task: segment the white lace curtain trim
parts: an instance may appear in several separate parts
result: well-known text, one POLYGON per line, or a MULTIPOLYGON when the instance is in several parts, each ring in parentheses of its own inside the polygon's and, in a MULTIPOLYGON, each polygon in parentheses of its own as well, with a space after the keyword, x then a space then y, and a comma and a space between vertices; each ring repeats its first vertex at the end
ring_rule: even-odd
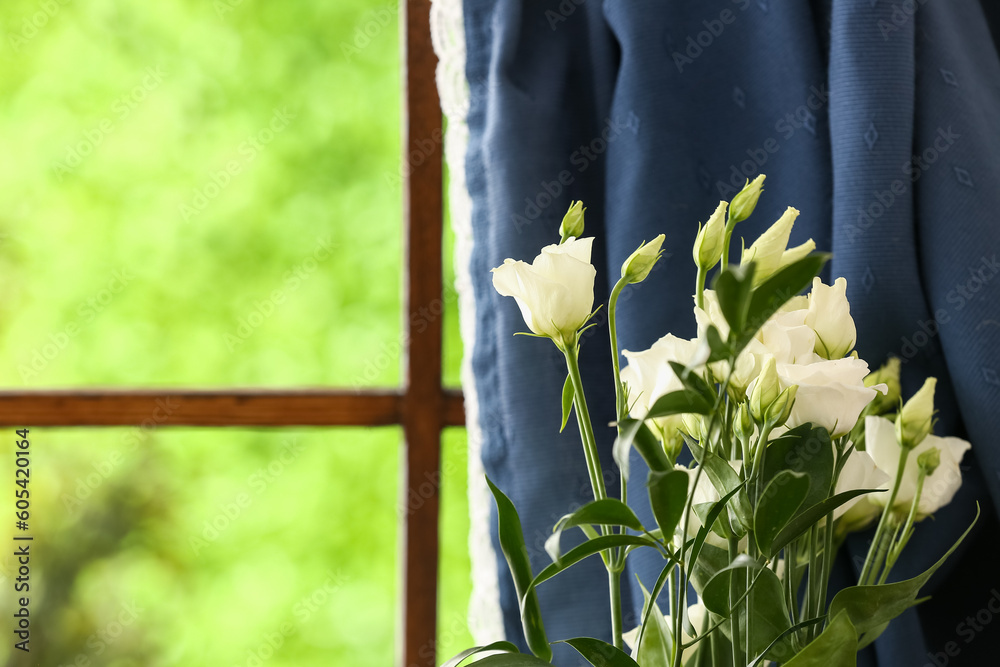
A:
POLYGON ((449 201, 451 222, 455 237, 456 288, 459 306, 461 335, 465 351, 461 372, 465 403, 468 444, 468 497, 470 517, 469 545, 472 571, 472 592, 468 616, 469 629, 477 645, 484 645, 504 638, 504 633, 499 594, 497 562, 490 535, 490 513, 492 498, 486 483, 481 459, 482 433, 479 420, 479 408, 471 362, 476 330, 476 307, 469 267, 473 245, 471 221, 471 200, 466 186, 465 158, 468 141, 469 88, 466 79, 466 51, 462 0, 432 0, 430 24, 433 42, 439 61, 436 76, 441 105, 448 122, 445 144, 445 156, 450 176, 449 201))

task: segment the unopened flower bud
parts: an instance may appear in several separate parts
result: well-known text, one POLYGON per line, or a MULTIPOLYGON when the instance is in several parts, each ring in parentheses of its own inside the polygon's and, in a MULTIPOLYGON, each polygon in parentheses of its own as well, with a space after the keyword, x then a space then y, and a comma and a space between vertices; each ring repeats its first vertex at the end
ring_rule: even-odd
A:
POLYGON ((888 362, 875 372, 869 374, 864 380, 864 386, 871 388, 884 384, 887 388, 887 392, 884 396, 880 391, 873 400, 869 414, 876 415, 881 415, 892 411, 898 407, 901 395, 900 378, 901 361, 894 356, 888 362))
POLYGON ((798 389, 798 385, 792 385, 784 390, 770 406, 767 410, 767 418, 768 422, 776 426, 783 425, 789 418, 795 399, 796 394, 798 389))
POLYGON ((749 406, 750 411, 756 421, 762 423, 766 422, 768 417, 768 410, 782 392, 778 375, 776 369, 776 363, 773 356, 768 356, 761 372, 754 382, 750 395, 749 406))
POLYGON ((937 378, 929 377, 919 391, 905 403, 896 421, 896 433, 898 442, 903 448, 911 449, 919 445, 932 430, 932 420, 934 409, 934 394, 937 378))
POLYGON ((561 242, 565 242, 570 237, 580 238, 584 231, 584 214, 586 209, 583 206, 581 201, 572 202, 560 225, 559 230, 561 237, 561 242))
POLYGON ((917 459, 917 463, 920 471, 927 477, 931 476, 940 464, 941 453, 939 448, 935 447, 931 447, 919 455, 917 459))
POLYGON ((661 247, 665 238, 664 234, 660 234, 647 244, 645 242, 636 249, 622 265, 621 276, 630 284, 639 283, 646 278, 661 255, 661 247))
POLYGON ((758 286, 768 278, 789 263, 808 254, 815 246, 811 240, 796 248, 787 251, 787 246, 792 228, 800 212, 796 209, 789 206, 779 219, 773 224, 748 248, 744 250, 741 259, 741 266, 745 266, 751 262, 755 263, 754 287, 758 286))
POLYGON ((718 207, 708 221, 699 231, 693 249, 693 257, 696 264, 700 269, 707 271, 714 267, 720 260, 725 239, 725 220, 727 203, 723 201, 719 203, 718 207))
POLYGON ((729 224, 734 225, 748 218, 754 210, 762 191, 762 186, 766 176, 760 173, 752 182, 748 182, 745 186, 733 199, 730 206, 729 219, 729 224))
POLYGON ((747 403, 742 403, 737 412, 735 420, 735 431, 740 440, 744 442, 749 442, 753 436, 755 425, 749 410, 747 403))

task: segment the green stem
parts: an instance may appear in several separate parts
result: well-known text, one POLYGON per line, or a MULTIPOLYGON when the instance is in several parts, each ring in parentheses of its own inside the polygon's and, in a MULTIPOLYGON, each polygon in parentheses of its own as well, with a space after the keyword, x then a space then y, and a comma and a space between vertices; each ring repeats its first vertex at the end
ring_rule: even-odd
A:
MULTIPOLYGON (((618 347, 616 321, 616 311, 617 301, 624 287, 628 284, 624 279, 620 279, 613 289, 609 298, 609 331, 611 351, 613 363, 616 404, 616 419, 618 435, 621 435, 621 423, 628 415, 628 408, 624 388, 620 375, 620 356, 618 347)), ((619 473, 620 481, 620 492, 621 502, 628 504, 627 480, 624 474, 620 469, 619 473)))
POLYGON ((568 371, 574 390, 574 402, 589 475, 593 490, 595 499, 600 500, 606 498, 606 492, 591 420, 584 392, 575 345, 573 350, 564 350, 568 371))
POLYGON ((619 649, 624 649, 622 634, 622 612, 621 589, 621 571, 610 568, 608 570, 612 629, 612 634, 614 646, 619 649))
MULTIPOLYGON (((880 519, 873 541, 866 558, 859 581, 860 585, 865 585, 873 568, 876 564, 874 559, 875 553, 879 546, 888 522, 888 517, 892 512, 894 503, 900 487, 910 449, 901 448, 900 458, 893 487, 880 519)), ((874 574, 871 579, 874 580, 874 574)))
POLYGON ((704 308, 704 293, 707 275, 707 269, 699 265, 698 267, 696 289, 696 305, 700 308, 704 308))
POLYGON ((891 544, 889 548, 885 567, 879 579, 880 584, 884 583, 892 569, 912 535, 912 529, 922 493, 924 483, 926 476, 922 468, 918 474, 916 493, 911 505, 910 511, 900 535, 899 541, 895 544, 891 544))
POLYGON ((727 223, 725 229, 724 238, 721 261, 723 270, 729 266, 729 253, 731 240, 731 236, 735 227, 735 223, 732 222, 730 214, 727 211, 727 223))
MULTIPOLYGON (((740 597, 737 586, 736 576, 733 572, 730 576, 730 590, 729 594, 730 612, 730 634, 733 652, 733 661, 734 667, 740 667, 747 663, 742 654, 742 645, 740 642, 738 616, 738 612, 734 607, 735 603, 740 597)), ((736 559, 739 554, 739 539, 732 535, 728 540, 730 562, 736 559)))

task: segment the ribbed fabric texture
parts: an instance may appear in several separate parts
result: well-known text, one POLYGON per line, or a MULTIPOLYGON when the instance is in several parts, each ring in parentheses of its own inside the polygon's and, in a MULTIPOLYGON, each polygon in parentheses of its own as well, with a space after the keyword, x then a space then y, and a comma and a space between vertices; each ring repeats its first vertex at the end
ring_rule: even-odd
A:
MULTIPOLYGON (((930 584, 942 600, 905 613, 858 663, 864 665, 920 667, 952 640, 961 650, 948 664, 970 664, 997 647, 996 633, 980 632, 969 642, 955 625, 984 606, 998 577, 970 574, 995 534, 994 506, 1000 494, 1000 266, 994 253, 1000 253, 1000 66, 985 12, 975 0, 816 0, 792 3, 763 0, 465 1, 470 103, 467 178, 473 205, 474 250, 470 267, 477 300, 477 338, 471 353, 479 397, 485 471, 518 505, 535 571, 550 562, 542 547, 554 521, 591 497, 576 429, 558 434, 560 388, 566 375, 562 357, 548 341, 512 336, 525 328, 514 301, 494 294, 488 270, 509 257, 530 261, 543 245, 558 241, 557 227, 571 199, 587 204, 587 235, 596 236, 597 301, 604 301, 625 257, 643 240, 665 232, 667 257, 643 285, 627 292, 619 307, 620 343, 627 349, 644 349, 666 332, 693 336, 694 267, 689 252, 699 223, 758 172, 769 175, 758 211, 736 231, 750 242, 790 204, 803 211, 791 236, 794 245, 813 237, 820 249, 834 250, 831 274, 846 276, 862 356, 876 367, 892 354, 904 360, 904 394, 913 393, 927 375, 938 375, 939 433, 961 435, 972 440, 963 489, 950 506, 920 528, 895 577, 911 576, 935 561, 970 522, 978 499, 987 514, 966 547, 930 584)), ((539 590, 551 640, 584 634, 608 638, 607 585, 602 565, 596 557, 545 583, 539 590)), ((606 328, 595 328, 584 341, 582 367, 610 488, 618 478, 610 459, 613 394, 606 328)), ((659 571, 656 555, 636 555, 625 586, 630 628, 642 601, 635 576, 650 586, 659 571)), ((839 585, 851 583, 870 534, 850 539, 835 574, 839 585)), ((519 641, 520 627, 512 584, 500 555, 501 591, 508 637, 519 641)), ((631 498, 643 498, 644 471, 638 458, 633 465, 631 498)), ((559 648, 556 664, 579 664, 579 656, 559 648)), ((636 508, 649 521, 649 507, 636 508)))

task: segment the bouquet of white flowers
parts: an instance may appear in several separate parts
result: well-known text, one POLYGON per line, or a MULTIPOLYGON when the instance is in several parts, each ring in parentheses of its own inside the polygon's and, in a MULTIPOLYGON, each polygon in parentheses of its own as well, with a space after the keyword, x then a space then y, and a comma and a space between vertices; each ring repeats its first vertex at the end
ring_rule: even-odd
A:
POLYGON ((618 350, 615 320, 616 301, 624 288, 645 279, 659 258, 663 235, 639 247, 625 262, 607 306, 617 402, 616 438, 613 453, 621 474, 621 499, 607 497, 578 363, 580 335, 593 315, 595 269, 590 262, 592 238, 583 238, 584 208, 575 202, 562 222, 560 244, 545 247, 532 263, 508 259, 492 273, 498 293, 514 297, 533 336, 549 338, 565 355, 568 373, 562 396, 562 426, 575 409, 595 500, 559 520, 545 546, 553 562, 536 574, 531 569, 517 512, 510 500, 490 482, 498 508, 500 541, 520 600, 524 633, 532 656, 505 641, 467 650, 445 664, 454 667, 475 655, 480 666, 550 665, 551 651, 535 588, 588 556, 600 555, 609 574, 613 645, 587 636, 562 639, 596 667, 760 666, 775 661, 787 667, 838 667, 856 664, 856 653, 876 639, 892 619, 919 602, 919 590, 958 544, 918 578, 886 583, 917 523, 950 501, 961 482, 959 463, 970 446, 965 440, 932 436, 934 377, 906 402, 901 401, 898 359, 873 372, 855 352, 856 334, 843 277, 826 286, 817 276, 830 256, 814 252, 814 242, 786 248, 797 211, 791 207, 743 253, 738 266, 729 264, 729 247, 735 225, 749 217, 756 205, 764 178, 760 175, 727 204, 723 201, 699 231, 693 251, 697 272, 694 312, 699 336, 689 341, 667 334, 646 351, 618 350), (620 582, 628 554, 642 548, 656 550, 663 558, 662 572, 648 592, 639 627, 623 632, 620 582), (828 584, 833 560, 846 534, 878 523, 858 585, 843 589, 828 601, 828 584), (633 447, 648 464, 648 494, 656 526, 643 525, 624 497, 633 447), (563 554, 560 534, 573 527, 582 531, 587 540, 563 554), (709 272, 721 263, 710 289, 704 289, 709 272), (691 465, 677 463, 686 447, 691 465))

